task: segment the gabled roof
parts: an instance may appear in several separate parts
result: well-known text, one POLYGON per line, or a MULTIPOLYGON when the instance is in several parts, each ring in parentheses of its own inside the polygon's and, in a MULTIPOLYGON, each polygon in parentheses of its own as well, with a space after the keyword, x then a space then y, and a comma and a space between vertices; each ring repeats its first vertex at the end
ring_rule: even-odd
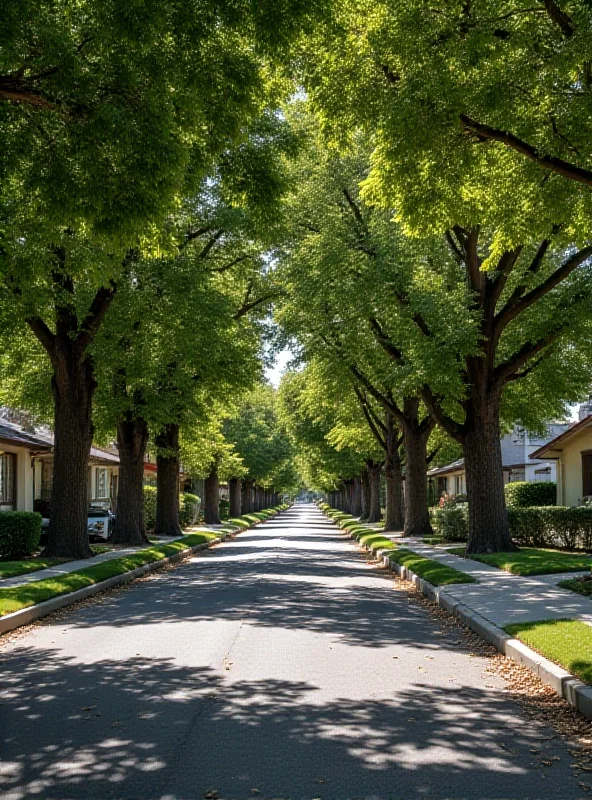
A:
POLYGON ((42 437, 26 431, 20 426, 2 419, 0 419, 0 443, 8 444, 14 446, 20 446, 35 451, 50 451, 52 446, 42 437))
POLYGON ((577 435, 582 431, 592 426, 592 414, 582 420, 573 424, 565 431, 541 447, 530 455, 530 459, 537 459, 545 457, 549 458, 548 451, 557 450, 561 450, 566 442, 573 437, 577 435))
POLYGON ((434 477, 464 470, 464 458, 460 459, 442 467, 432 469, 427 472, 428 477, 434 477))

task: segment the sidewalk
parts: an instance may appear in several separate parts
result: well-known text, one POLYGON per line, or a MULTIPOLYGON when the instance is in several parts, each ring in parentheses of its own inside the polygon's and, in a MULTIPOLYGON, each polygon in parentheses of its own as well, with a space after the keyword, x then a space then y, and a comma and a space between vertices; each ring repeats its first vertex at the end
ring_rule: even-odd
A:
POLYGON ((407 538, 383 532, 368 525, 369 530, 376 530, 402 547, 406 547, 423 556, 445 564, 472 576, 479 582, 471 584, 452 584, 446 586, 446 592, 495 625, 502 628, 512 623, 553 619, 577 619, 592 625, 592 599, 556 586, 560 581, 582 575, 591 574, 587 571, 525 577, 515 575, 485 564, 448 553, 444 549, 424 544, 420 538, 407 538))
MULTIPOLYGON (((147 549, 158 544, 167 544, 184 537, 159 537, 158 542, 152 542, 147 545, 117 549, 96 555, 92 558, 70 561, 48 568, 9 578, 0 579, 0 589, 9 588, 47 579, 55 578, 88 567, 118 558, 130 555, 138 551, 147 549)), ((201 526, 191 530, 191 534, 202 531, 209 531, 222 526, 201 526)))

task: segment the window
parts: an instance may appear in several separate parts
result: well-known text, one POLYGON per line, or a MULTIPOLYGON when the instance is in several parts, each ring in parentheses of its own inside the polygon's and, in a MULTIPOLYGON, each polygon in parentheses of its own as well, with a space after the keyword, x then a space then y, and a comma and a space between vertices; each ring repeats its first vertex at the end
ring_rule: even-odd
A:
POLYGON ((455 476, 455 493, 456 495, 460 494, 464 494, 463 477, 462 475, 458 475, 460 476, 455 476))
POLYGON ((107 468, 97 468, 95 474, 95 499, 108 499, 109 495, 108 493, 107 468))
POLYGON ((15 507, 15 454, 9 453, 4 453, 0 455, 0 506, 6 506, 12 509, 15 507))
POLYGON ((582 477, 583 497, 592 496, 592 453, 582 453, 582 477))

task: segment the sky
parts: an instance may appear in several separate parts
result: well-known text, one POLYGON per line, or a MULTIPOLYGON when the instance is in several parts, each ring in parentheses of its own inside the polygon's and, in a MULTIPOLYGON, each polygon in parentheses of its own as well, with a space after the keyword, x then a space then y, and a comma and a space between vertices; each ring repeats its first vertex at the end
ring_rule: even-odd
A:
POLYGON ((289 361, 293 356, 292 352, 288 350, 283 350, 276 357, 274 366, 265 370, 266 379, 276 388, 278 387, 283 373, 284 372, 289 361))

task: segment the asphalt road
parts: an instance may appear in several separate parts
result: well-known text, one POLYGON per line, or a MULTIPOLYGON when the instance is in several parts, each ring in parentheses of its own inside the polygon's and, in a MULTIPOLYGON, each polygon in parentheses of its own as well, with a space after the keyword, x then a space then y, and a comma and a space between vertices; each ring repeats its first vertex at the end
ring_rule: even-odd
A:
POLYGON ((466 651, 454 630, 443 628, 421 606, 393 587, 393 582, 367 564, 362 554, 312 506, 297 506, 285 514, 175 568, 32 628, 0 649, 0 798, 119 798, 123 800, 269 799, 322 800, 441 798, 578 798, 587 796, 571 773, 572 758, 549 730, 525 720, 519 706, 504 694, 502 678, 484 674, 485 660, 466 651), (541 764, 541 753, 553 766, 541 764))

